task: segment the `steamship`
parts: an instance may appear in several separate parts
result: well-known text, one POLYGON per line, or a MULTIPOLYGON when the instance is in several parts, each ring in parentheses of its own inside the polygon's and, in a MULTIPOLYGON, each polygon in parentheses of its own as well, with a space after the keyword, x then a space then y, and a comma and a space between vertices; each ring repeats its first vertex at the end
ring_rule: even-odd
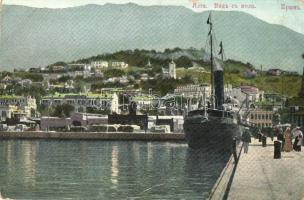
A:
MULTIPOLYGON (((207 104, 204 97, 203 106, 196 110, 192 110, 186 114, 184 124, 184 132, 189 147, 194 149, 203 148, 208 148, 223 151, 229 151, 232 146, 233 138, 241 135, 242 130, 242 126, 240 122, 240 115, 238 110, 233 110, 224 100, 224 75, 223 70, 218 59, 214 59, 213 48, 213 26, 210 12, 207 22, 210 28, 208 36, 209 37, 211 53, 210 52, 211 82, 211 95, 207 104)), ((221 41, 219 54, 223 61, 223 46, 221 41)))

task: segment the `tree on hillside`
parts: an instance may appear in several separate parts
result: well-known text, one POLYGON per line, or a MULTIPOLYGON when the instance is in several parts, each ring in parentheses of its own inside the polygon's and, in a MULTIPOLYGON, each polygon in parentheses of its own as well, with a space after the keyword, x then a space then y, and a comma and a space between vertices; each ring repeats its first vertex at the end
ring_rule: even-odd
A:
POLYGON ((22 72, 18 72, 14 74, 17 77, 19 77, 23 79, 29 79, 34 82, 39 82, 43 81, 43 77, 42 75, 37 73, 22 72))
POLYGON ((56 105, 52 114, 51 115, 55 117, 70 117, 71 114, 74 110, 75 109, 74 106, 73 106, 69 104, 64 104, 60 105, 56 105))
POLYGON ((109 69, 104 72, 104 76, 107 78, 118 77, 125 75, 125 72, 123 70, 117 69, 109 69))
POLYGON ((183 67, 187 69, 188 68, 192 67, 193 65, 192 60, 189 58, 185 56, 183 56, 179 57, 176 61, 175 60, 177 67, 183 67))
POLYGON ((65 62, 61 61, 54 63, 49 66, 66 66, 67 64, 65 62))

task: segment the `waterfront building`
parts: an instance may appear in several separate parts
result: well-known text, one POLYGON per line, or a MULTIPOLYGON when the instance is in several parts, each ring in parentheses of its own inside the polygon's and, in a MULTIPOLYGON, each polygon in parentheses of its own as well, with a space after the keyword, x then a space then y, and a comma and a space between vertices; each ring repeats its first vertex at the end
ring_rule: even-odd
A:
POLYGON ((301 88, 297 97, 294 97, 287 100, 286 104, 289 109, 289 115, 291 123, 295 124, 298 126, 304 126, 304 69, 303 67, 303 71, 301 88))
POLYGON ((77 112, 86 112, 87 108, 91 108, 99 110, 109 110, 112 112, 118 112, 118 106, 119 108, 118 101, 118 97, 116 93, 110 94, 109 92, 108 94, 102 93, 104 94, 89 93, 81 94, 83 93, 78 94, 70 93, 71 94, 56 93, 56 94, 49 96, 43 97, 41 101, 41 104, 45 106, 52 106, 65 104, 69 104, 73 106, 74 106, 74 111, 77 112))
POLYGON ((179 86, 174 90, 174 94, 177 95, 181 95, 187 98, 198 98, 203 97, 204 93, 207 99, 209 96, 210 98, 211 90, 209 85, 198 85, 190 84, 188 85, 183 86, 179 86))
POLYGON ((68 130, 70 127, 75 126, 85 127, 95 125, 106 125, 108 122, 108 116, 106 115, 95 114, 87 113, 73 113, 70 118, 49 117, 45 116, 41 118, 41 130, 68 130))
POLYGON ((169 125, 171 133, 172 132, 181 132, 183 131, 184 117, 185 116, 179 115, 165 115, 161 116, 148 116, 148 129, 150 129, 155 126, 160 125, 169 125))
POLYGON ((22 113, 27 117, 31 117, 36 113, 37 107, 36 103, 36 99, 29 96, 25 97, 21 96, 7 95, 3 96, 0 96, 0 105, 2 108, 1 112, 1 116, 6 116, 5 118, 11 117, 13 113, 13 115, 18 113, 22 113))
POLYGON ((14 113, 16 113, 18 109, 17 106, 11 105, 0 105, 1 121, 5 121, 7 119, 11 119, 13 117, 14 113))
POLYGON ((254 103, 260 101, 262 101, 264 97, 264 91, 261 91, 257 88, 253 86, 239 86, 241 87, 236 87, 225 91, 225 96, 228 97, 228 96, 238 100, 241 103, 245 101, 246 99, 246 94, 250 95, 248 97, 249 104, 250 103, 254 103))
POLYGON ((146 109, 153 108, 153 107, 157 102, 157 98, 155 96, 151 95, 147 95, 141 94, 143 95, 138 95, 131 97, 131 101, 135 103, 136 103, 137 107, 137 109, 142 110, 142 109, 146 109))
POLYGON ((270 110, 263 110, 258 109, 250 111, 249 116, 249 123, 257 127, 261 128, 268 127, 272 127, 273 123, 272 121, 274 112, 270 110))

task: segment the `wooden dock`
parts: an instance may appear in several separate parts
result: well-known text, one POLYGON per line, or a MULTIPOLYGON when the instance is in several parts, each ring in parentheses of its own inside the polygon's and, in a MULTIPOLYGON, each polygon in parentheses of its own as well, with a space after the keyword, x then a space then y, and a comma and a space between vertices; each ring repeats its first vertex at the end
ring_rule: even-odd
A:
POLYGON ((273 143, 269 138, 267 141, 267 147, 263 147, 256 139, 253 139, 253 143, 250 145, 248 155, 242 152, 230 189, 227 199, 234 200, 257 200, 255 199, 264 200, 304 200, 304 152, 282 152, 282 156, 281 159, 274 159, 274 148, 273 143))

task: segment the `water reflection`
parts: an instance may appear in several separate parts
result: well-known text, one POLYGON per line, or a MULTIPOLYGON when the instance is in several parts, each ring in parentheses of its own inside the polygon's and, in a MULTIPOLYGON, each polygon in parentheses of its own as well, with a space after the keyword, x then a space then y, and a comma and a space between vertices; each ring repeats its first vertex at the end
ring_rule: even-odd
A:
POLYGON ((204 197, 208 197, 210 190, 215 183, 221 172, 224 168, 230 156, 230 153, 220 153, 207 148, 203 149, 195 150, 191 149, 187 149, 185 167, 185 178, 184 183, 197 192, 202 192, 204 197))
POLYGON ((32 187, 35 186, 36 170, 36 152, 39 144, 32 142, 26 142, 28 143, 22 142, 21 145, 21 150, 23 154, 23 164, 22 164, 24 171, 24 179, 25 183, 32 187))
POLYGON ((216 154, 209 151, 190 151, 185 143, 138 142, 80 141, 0 141, 0 182, 0 189, 4 196, 15 199, 190 199, 204 199, 208 194, 225 164, 228 156, 221 154, 216 154))
POLYGON ((112 148, 112 152, 111 157, 112 155, 111 170, 111 179, 112 183, 114 186, 115 189, 118 183, 118 176, 119 172, 118 165, 118 157, 119 151, 117 146, 113 146, 112 148))

